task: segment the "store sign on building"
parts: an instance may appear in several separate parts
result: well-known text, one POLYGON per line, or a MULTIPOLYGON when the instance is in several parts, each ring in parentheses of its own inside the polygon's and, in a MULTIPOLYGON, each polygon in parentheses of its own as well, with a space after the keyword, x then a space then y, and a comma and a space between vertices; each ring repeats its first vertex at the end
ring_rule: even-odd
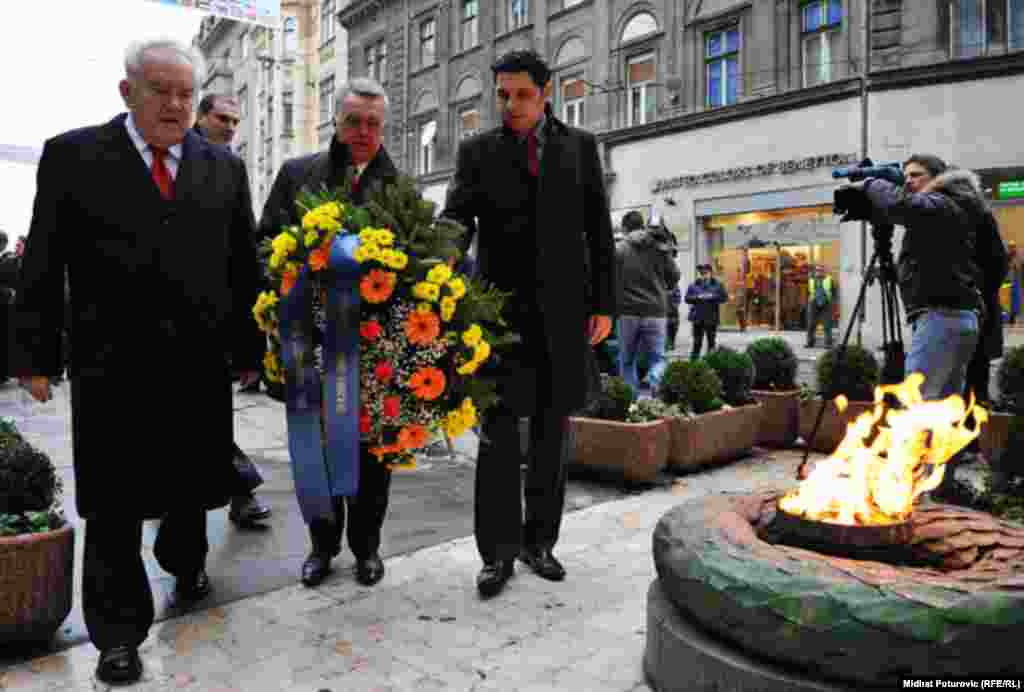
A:
POLYGON ((857 153, 841 154, 831 154, 776 161, 755 165, 730 168, 698 174, 677 176, 669 178, 655 179, 652 183, 651 192, 658 193, 680 188, 729 182, 773 175, 778 173, 789 174, 823 168, 844 166, 861 160, 857 153))
POLYGON ((1014 199, 1019 199, 1024 198, 1024 180, 1013 180, 1004 182, 998 183, 998 191, 997 198, 1001 200, 1014 199))
POLYGON ((840 225, 838 219, 812 217, 804 219, 789 219, 764 223, 739 225, 725 230, 723 246, 728 248, 805 245, 840 240, 840 225))

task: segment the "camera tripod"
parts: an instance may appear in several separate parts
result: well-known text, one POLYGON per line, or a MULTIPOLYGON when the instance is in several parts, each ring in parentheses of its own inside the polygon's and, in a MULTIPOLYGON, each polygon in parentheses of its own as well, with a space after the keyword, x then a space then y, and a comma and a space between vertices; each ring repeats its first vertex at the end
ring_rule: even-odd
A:
MULTIPOLYGON (((886 384, 898 383, 904 379, 904 367, 905 355, 901 325, 899 321, 899 301, 896 272, 892 252, 892 238, 894 226, 886 224, 872 224, 872 236, 876 247, 867 269, 854 310, 849 320, 845 334, 836 352, 836 367, 839 372, 855 322, 864 316, 867 288, 877 280, 881 291, 881 308, 884 363, 880 380, 886 384)), ((809 438, 805 443, 803 459, 797 470, 797 478, 802 481, 806 476, 806 469, 812 442, 818 431, 831 393, 821 391, 822 402, 809 438)))

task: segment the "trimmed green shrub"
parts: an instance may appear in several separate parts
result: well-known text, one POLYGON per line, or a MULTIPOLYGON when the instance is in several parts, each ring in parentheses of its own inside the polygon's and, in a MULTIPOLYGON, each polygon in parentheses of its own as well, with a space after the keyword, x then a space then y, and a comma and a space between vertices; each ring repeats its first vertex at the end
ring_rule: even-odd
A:
POLYGON ((677 405, 696 414, 717 410, 724 405, 722 398, 722 382, 711 366, 702 360, 692 361, 677 360, 672 362, 666 367, 658 388, 658 397, 666 403, 677 405))
POLYGON ((858 345, 848 345, 844 350, 842 360, 838 359, 840 347, 830 349, 817 360, 817 383, 818 393, 826 399, 832 399, 843 394, 849 401, 874 401, 874 388, 879 384, 880 372, 878 361, 870 351, 858 345))
POLYGON ((602 374, 601 379, 602 391, 584 411, 585 417, 623 422, 627 420, 630 407, 636 399, 634 389, 620 377, 602 374))
POLYGON ((0 419, 0 536, 9 536, 50 530, 61 527, 64 522, 60 509, 62 482, 51 460, 46 454, 23 439, 9 419, 0 419))
POLYGON ((755 378, 755 368, 753 360, 746 354, 724 346, 719 347, 705 356, 704 361, 717 373, 722 385, 722 399, 731 406, 742 406, 753 402, 751 388, 755 378))
POLYGON ((754 380, 752 388, 758 390, 771 390, 784 391, 797 389, 796 380, 798 361, 794 351, 786 340, 780 337, 762 337, 750 342, 745 353, 752 359, 754 368, 754 380))
POLYGON ((1024 346, 1016 346, 1006 350, 1003 358, 997 370, 997 385, 1000 393, 995 409, 1004 412, 1018 414, 1024 414, 1024 346))
POLYGON ((678 405, 668 404, 658 399, 650 398, 642 398, 633 403, 630 407, 627 417, 627 422, 639 423, 650 422, 666 419, 685 417, 685 413, 678 405))

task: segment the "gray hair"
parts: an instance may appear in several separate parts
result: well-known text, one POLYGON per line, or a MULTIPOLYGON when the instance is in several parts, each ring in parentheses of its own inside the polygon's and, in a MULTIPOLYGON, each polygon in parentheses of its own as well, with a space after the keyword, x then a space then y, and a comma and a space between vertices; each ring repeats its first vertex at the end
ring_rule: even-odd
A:
POLYGON ((377 81, 367 77, 358 77, 350 80, 344 84, 338 92, 336 100, 336 113, 341 113, 344 100, 350 95, 354 95, 366 98, 380 98, 384 99, 385 113, 389 106, 389 100, 386 91, 382 85, 377 81))
POLYGON ((125 60, 125 72, 127 78, 134 79, 141 76, 145 64, 153 53, 173 53, 179 62, 190 65, 192 69, 194 85, 197 93, 201 82, 204 67, 201 55, 193 49, 177 41, 170 39, 154 39, 143 41, 133 42, 126 51, 125 60))

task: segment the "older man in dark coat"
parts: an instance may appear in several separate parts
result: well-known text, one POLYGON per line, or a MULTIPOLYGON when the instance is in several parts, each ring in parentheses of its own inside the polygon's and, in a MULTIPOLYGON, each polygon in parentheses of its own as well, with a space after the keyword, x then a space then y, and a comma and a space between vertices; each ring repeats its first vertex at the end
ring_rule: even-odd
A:
MULTIPOLYGON (((381 84, 366 78, 356 78, 344 85, 338 95, 336 124, 337 132, 328 151, 291 160, 282 165, 266 203, 260 223, 260 235, 272 238, 285 225, 302 223, 295 200, 301 191, 333 190, 343 184, 347 176, 353 176, 352 202, 363 205, 369 190, 379 191, 397 180, 398 172, 382 143, 388 100, 381 84)), ((356 497, 334 497, 334 521, 315 520, 309 525, 312 549, 302 567, 301 579, 306 586, 314 586, 322 582, 331 571, 331 560, 340 553, 347 506, 348 542, 356 559, 356 578, 364 585, 375 585, 384 575, 385 568, 379 554, 382 526, 388 506, 391 472, 364 449, 360 453, 359 485, 356 497)))
POLYGON ((611 223, 596 141, 591 134, 565 125, 554 117, 544 98, 550 93, 550 70, 534 52, 508 53, 492 67, 504 124, 460 144, 455 175, 443 214, 467 226, 466 248, 478 232, 478 276, 502 289, 516 292, 505 314, 511 328, 522 335, 522 345, 501 355, 497 371, 502 401, 484 420, 476 471, 475 534, 484 566, 476 584, 482 597, 497 596, 513 573, 517 556, 542 577, 552 580, 564 579, 564 570, 551 551, 557 540, 564 501, 567 415, 584 404, 588 367, 593 365, 592 346, 607 337, 615 307, 615 259, 611 223), (520 416, 530 416, 530 446, 525 487, 526 515, 523 522, 518 424, 520 416))
POLYGON ((48 377, 60 371, 59 333, 63 322, 65 268, 69 275, 76 351, 71 370, 72 436, 78 513, 86 520, 82 605, 91 639, 101 652, 97 675, 104 682, 131 682, 142 675, 137 649, 146 637, 155 613, 141 553, 142 520, 162 518, 153 552, 164 569, 175 576, 179 601, 191 602, 208 594, 206 510, 226 505, 237 479, 231 461, 233 430, 229 357, 249 380, 257 376, 264 342, 255 325, 239 334, 240 315, 250 310, 260 287, 248 178, 241 159, 188 131, 201 59, 187 48, 166 40, 135 45, 129 52, 120 91, 130 112, 102 125, 67 132, 46 142, 39 166, 37 192, 15 307, 15 372, 40 402, 50 399, 48 377), (146 389, 147 376, 174 386, 161 388, 158 397, 146 389))

